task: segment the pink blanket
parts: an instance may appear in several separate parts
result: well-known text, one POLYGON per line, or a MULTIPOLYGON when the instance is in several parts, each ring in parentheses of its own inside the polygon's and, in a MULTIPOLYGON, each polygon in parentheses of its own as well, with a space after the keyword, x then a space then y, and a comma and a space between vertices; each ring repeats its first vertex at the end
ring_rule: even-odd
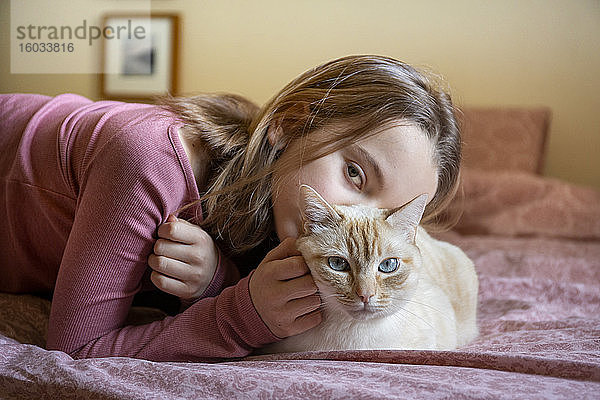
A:
POLYGON ((159 363, 127 358, 113 358, 74 360, 64 353, 43 350, 48 302, 28 296, 0 295, 0 398, 62 398, 81 397, 93 399, 118 398, 318 398, 425 398, 541 398, 598 398, 600 391, 600 236, 597 229, 600 201, 598 192, 557 181, 533 176, 489 175, 469 178, 465 183, 467 198, 465 209, 470 211, 454 231, 439 235, 442 239, 458 244, 474 260, 480 279, 479 316, 480 336, 467 347, 454 351, 352 351, 287 354, 251 357, 212 364, 194 363, 159 363), (537 209, 557 207, 561 211, 550 224, 545 218, 532 218, 524 222, 521 213, 533 203, 537 209), (515 188, 514 201, 503 207, 490 199, 503 187, 507 191, 511 185, 515 188), (533 196, 519 184, 546 187, 533 196), (489 196, 487 203, 472 193, 474 187, 481 196, 489 196), (553 196, 552 202, 542 202, 544 196, 553 196), (558 207, 567 203, 572 207, 558 207))

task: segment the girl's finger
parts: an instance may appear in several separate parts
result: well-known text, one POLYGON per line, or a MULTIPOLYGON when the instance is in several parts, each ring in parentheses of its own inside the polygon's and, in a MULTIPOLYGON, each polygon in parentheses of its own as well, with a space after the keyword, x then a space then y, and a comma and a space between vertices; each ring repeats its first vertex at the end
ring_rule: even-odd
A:
POLYGON ((301 255, 297 255, 281 260, 274 261, 275 269, 274 267, 273 277, 280 281, 286 281, 295 279, 311 273, 304 259, 301 255))
POLYGON ((282 288, 285 292, 285 297, 287 301, 304 298, 311 295, 318 293, 318 288, 314 282, 312 276, 307 274, 303 276, 290 280, 286 282, 282 285, 282 288))
POLYGON ((188 263, 193 261, 197 261, 198 255, 197 253, 198 249, 196 249, 190 245, 180 243, 169 240, 163 239, 158 239, 155 243, 153 250, 155 255, 162 256, 179 261, 188 263))
POLYGON ((188 297, 189 293, 189 287, 183 282, 160 273, 155 271, 153 271, 150 278, 154 285, 160 290, 178 297, 183 298, 188 297))
POLYGON ((155 271, 172 278, 183 281, 189 281, 192 277, 192 272, 188 264, 171 258, 152 254, 148 258, 148 265, 155 271))
POLYGON ((182 219, 177 219, 171 215, 166 222, 161 225, 158 230, 158 236, 161 238, 186 244, 195 244, 205 239, 206 233, 203 229, 196 225, 188 222, 182 219))
POLYGON ((322 315, 319 310, 315 310, 309 313, 304 314, 297 318, 294 322, 292 330, 292 335, 298 334, 306 331, 318 325, 322 322, 322 315))
POLYGON ((308 314, 320 310, 322 303, 320 296, 318 294, 314 294, 307 296, 289 301, 287 307, 289 313, 296 319, 303 315, 308 314))
POLYGON ((291 238, 287 238, 268 253, 264 258, 263 262, 268 262, 285 259, 289 257, 297 256, 301 254, 296 248, 295 239, 291 238))

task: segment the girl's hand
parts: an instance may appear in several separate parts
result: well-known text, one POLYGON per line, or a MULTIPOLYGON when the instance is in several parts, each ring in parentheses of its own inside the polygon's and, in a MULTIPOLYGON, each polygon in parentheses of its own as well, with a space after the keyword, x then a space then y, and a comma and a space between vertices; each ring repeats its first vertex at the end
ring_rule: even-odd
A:
POLYGON ((318 289, 303 258, 297 249, 293 238, 288 238, 275 248, 270 251, 254 272, 249 283, 250 295, 257 312, 274 335, 283 338, 301 333, 318 325, 322 318, 320 310, 321 301, 318 293, 318 289))
POLYGON ((160 226, 158 230, 159 238, 154 246, 154 254, 149 255, 148 262, 153 271, 151 275, 151 279, 155 286, 161 290, 186 300, 194 300, 200 297, 212 280, 217 267, 218 259, 218 251, 214 242, 208 233, 198 226, 170 215, 165 223, 160 226))

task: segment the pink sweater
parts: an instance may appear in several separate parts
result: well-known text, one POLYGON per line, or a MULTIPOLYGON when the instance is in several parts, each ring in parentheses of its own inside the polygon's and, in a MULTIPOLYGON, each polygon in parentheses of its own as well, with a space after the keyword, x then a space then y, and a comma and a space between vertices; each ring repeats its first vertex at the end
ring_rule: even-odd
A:
POLYGON ((191 167, 178 136, 177 129, 181 124, 173 115, 155 106, 108 101, 93 102, 79 95, 67 94, 53 98, 39 95, 0 95, 0 198, 2 202, 0 209, 0 291, 15 293, 53 293, 47 347, 64 351, 76 357, 126 356, 159 361, 196 361, 245 356, 255 348, 277 340, 260 318, 251 301, 247 277, 224 289, 232 280, 232 264, 223 259, 204 297, 179 315, 141 326, 124 326, 134 295, 147 286, 149 273, 147 260, 156 239, 157 228, 170 214, 199 196, 191 167))

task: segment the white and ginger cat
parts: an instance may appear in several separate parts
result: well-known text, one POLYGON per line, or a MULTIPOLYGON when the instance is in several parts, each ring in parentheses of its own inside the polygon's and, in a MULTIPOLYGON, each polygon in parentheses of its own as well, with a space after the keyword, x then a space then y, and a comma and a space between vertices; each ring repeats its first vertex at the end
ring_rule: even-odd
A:
POLYGON ((321 295, 323 321, 317 327, 298 335, 287 338, 262 349, 261 353, 354 349, 453 349, 466 344, 477 336, 476 313, 478 289, 478 281, 472 261, 457 247, 434 239, 419 225, 428 197, 424 193, 397 209, 388 210, 359 206, 337 206, 328 204, 315 190, 303 184, 301 207, 305 230, 296 243, 306 261, 321 295))

